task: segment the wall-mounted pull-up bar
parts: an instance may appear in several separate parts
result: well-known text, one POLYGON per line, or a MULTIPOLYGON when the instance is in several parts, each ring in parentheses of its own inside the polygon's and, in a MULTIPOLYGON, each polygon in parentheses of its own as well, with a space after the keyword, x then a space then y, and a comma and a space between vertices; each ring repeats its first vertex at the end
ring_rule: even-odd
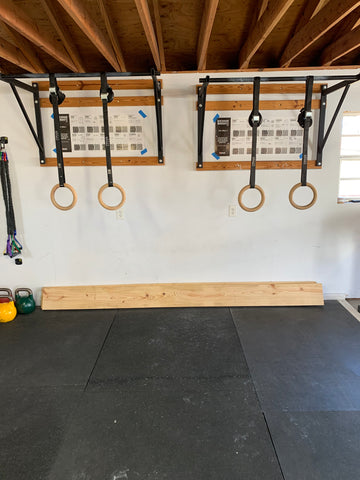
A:
MULTIPOLYGON (((340 81, 339 83, 329 87, 325 85, 321 85, 320 110, 318 132, 317 155, 314 167, 322 167, 322 160, 323 150, 335 121, 347 94, 351 84, 360 80, 360 73, 356 75, 338 75, 314 76, 313 80, 318 82, 327 81, 340 81), (344 87, 344 91, 339 101, 325 134, 326 96, 344 87)), ((255 77, 229 77, 227 78, 206 76, 208 77, 199 79, 201 85, 198 90, 198 154, 197 169, 204 170, 203 153, 203 141, 207 91, 210 84, 240 84, 253 83, 255 77)), ((261 77, 261 85, 271 82, 277 83, 292 82, 306 82, 308 77, 302 76, 284 76, 282 77, 261 77)), ((227 109, 244 109, 244 105, 237 105, 233 101, 233 108, 227 109)), ((239 162, 232 162, 233 166, 229 167, 235 169, 239 168, 239 162)), ((251 93, 244 88, 235 93, 251 93)), ((269 108, 276 106, 274 102, 269 101, 269 108)), ((286 106, 285 101, 281 103, 282 108, 291 108, 286 106)), ((220 164, 219 168, 215 167, 210 169, 223 169, 220 164)), ((269 88, 266 93, 272 93, 269 88)), ((220 93, 215 91, 211 93, 220 93)), ((244 104, 248 102, 240 102, 244 104)), ((225 93, 231 93, 230 91, 225 93)))
MULTIPOLYGON (((39 98, 39 84, 35 82, 31 85, 26 84, 18 79, 49 79, 49 74, 38 74, 26 73, 17 75, 6 75, 0 74, 0 80, 10 85, 21 110, 39 149, 40 164, 45 165, 46 163, 43 132, 40 108, 43 100, 48 100, 39 98), (36 122, 36 129, 34 128, 24 105, 17 91, 17 87, 29 92, 33 94, 36 122)), ((161 74, 153 69, 149 72, 144 73, 124 72, 109 72, 105 74, 107 78, 120 77, 120 78, 137 77, 151 77, 152 86, 146 86, 146 88, 153 88, 154 94, 153 100, 149 104, 155 105, 157 132, 157 143, 158 151, 157 164, 164 165, 163 145, 162 122, 162 112, 161 81, 156 78, 161 74)), ((52 74, 55 79, 80 78, 100 78, 102 73, 79 73, 70 72, 66 73, 58 73, 52 74)), ((131 163, 127 158, 118 157, 112 165, 143 164, 143 162, 137 162, 135 157, 131 163)), ((99 159, 89 158, 88 161, 77 159, 71 164, 76 165, 89 165, 98 164, 99 159)), ((149 158, 147 164, 155 164, 155 156, 153 160, 149 158)), ((116 87, 122 89, 121 82, 116 82, 116 87)), ((129 89, 129 84, 125 79, 124 87, 129 89)), ((128 106, 132 106, 131 101, 128 106)), ((144 84, 145 80, 140 81, 144 84)), ((80 87, 82 86, 82 82, 80 82, 80 87)), ((119 102, 120 105, 125 102, 119 102)), ((136 82, 134 79, 134 87, 136 82)), ((114 100, 114 104, 118 103, 114 100)), ((146 99, 149 97, 142 97, 146 99)), ((73 104, 70 106, 77 106, 73 104)))

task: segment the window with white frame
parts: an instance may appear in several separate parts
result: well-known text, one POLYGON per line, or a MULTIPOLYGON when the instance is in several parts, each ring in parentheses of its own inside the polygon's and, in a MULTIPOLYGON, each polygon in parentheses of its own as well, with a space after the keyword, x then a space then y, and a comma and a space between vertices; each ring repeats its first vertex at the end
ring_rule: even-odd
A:
POLYGON ((344 112, 343 116, 342 125, 340 161, 340 176, 338 200, 340 203, 344 203, 354 201, 360 201, 360 112, 344 112))

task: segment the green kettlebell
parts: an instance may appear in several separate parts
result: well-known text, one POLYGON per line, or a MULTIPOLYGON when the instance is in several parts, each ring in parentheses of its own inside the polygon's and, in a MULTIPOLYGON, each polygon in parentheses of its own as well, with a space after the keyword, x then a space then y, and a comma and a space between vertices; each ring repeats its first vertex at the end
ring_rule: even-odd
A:
POLYGON ((33 312, 34 311, 36 307, 34 299, 32 290, 28 288, 19 288, 15 290, 15 303, 18 313, 24 314, 28 314, 33 312), (22 292, 25 292, 29 295, 23 295, 19 294, 22 292))

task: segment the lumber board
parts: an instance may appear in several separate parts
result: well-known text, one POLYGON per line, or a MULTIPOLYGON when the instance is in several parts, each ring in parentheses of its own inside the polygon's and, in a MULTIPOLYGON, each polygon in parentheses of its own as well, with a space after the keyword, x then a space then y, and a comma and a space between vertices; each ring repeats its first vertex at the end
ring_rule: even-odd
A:
MULTIPOLYGON (((241 110, 251 111, 253 107, 253 101, 206 101, 206 111, 218 111, 241 110)), ((299 100, 260 100, 259 105, 259 110, 298 110, 304 107, 304 99, 299 100)), ((320 109, 320 100, 312 100, 312 109, 320 109)))
POLYGON ((324 305, 321 283, 313 282, 235 282, 233 283, 181 283, 110 285, 88 286, 73 286, 43 287, 42 292, 41 309, 46 310, 89 309, 136 308, 189 307, 254 306, 283 306, 324 305))
MULTIPOLYGON (((260 94, 292 94, 305 93, 306 89, 305 83, 288 83, 284 84, 270 83, 260 83, 260 94)), ((253 87, 252 83, 244 83, 242 84, 209 84, 207 88, 207 94, 253 94, 253 87)), ((321 93, 321 89, 322 85, 328 85, 316 83, 313 87, 313 94, 321 93)), ((197 84, 197 91, 203 85, 197 84)))
MULTIPOLYGON (((110 107, 123 106, 155 106, 155 100, 153 96, 123 96, 121 97, 115 97, 113 101, 107 105, 110 107)), ((100 97, 66 97, 62 104, 61 103, 61 108, 72 107, 102 107, 102 102, 100 97)), ((49 98, 40 98, 40 108, 52 108, 52 104, 50 103, 49 98)), ((161 99, 163 105, 163 96, 161 99)))
MULTIPOLYGON (((198 171, 205 171, 234 170, 250 170, 251 162, 249 161, 208 161, 203 163, 203 168, 197 168, 198 171)), ((266 161, 258 160, 256 164, 256 170, 277 169, 301 169, 302 164, 301 160, 296 160, 266 161)), ((312 161, 308 161, 308 169, 321 169, 321 166, 316 166, 315 160, 310 160, 312 161)))
MULTIPOLYGON (((158 157, 153 156, 151 157, 137 157, 131 156, 125 157, 112 157, 111 160, 113 166, 163 166, 165 163, 165 157, 162 163, 158 163, 158 157)), ((102 157, 64 157, 64 166, 68 167, 73 166, 106 166, 106 158, 102 157)), ((46 163, 40 165, 43 167, 57 167, 57 159, 50 157, 45 159, 46 163)))
MULTIPOLYGON (((114 90, 118 89, 123 90, 133 90, 148 89, 153 90, 153 83, 152 79, 145 79, 123 80, 113 79, 112 77, 108 77, 108 83, 114 90)), ((60 80, 57 82, 60 89, 64 91, 81 90, 100 90, 100 80, 92 79, 94 80, 60 80)), ((39 91, 49 91, 49 81, 40 81, 38 82, 33 82, 38 84, 39 91)), ((162 80, 160 80, 161 84, 162 87, 162 80)))

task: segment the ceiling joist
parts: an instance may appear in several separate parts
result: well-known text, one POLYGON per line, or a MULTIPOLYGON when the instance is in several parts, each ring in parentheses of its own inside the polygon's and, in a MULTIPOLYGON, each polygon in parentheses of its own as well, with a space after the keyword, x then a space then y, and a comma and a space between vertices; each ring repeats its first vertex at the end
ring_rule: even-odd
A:
POLYGON ((0 19, 15 30, 54 58, 72 71, 76 71, 76 67, 61 46, 55 46, 54 38, 49 38, 39 32, 38 27, 32 19, 30 18, 9 0, 0 0, 0 19))
POLYGON ((121 69, 111 44, 96 24, 90 17, 83 3, 78 0, 57 0, 62 6, 82 31, 112 66, 116 72, 121 70, 121 69))
POLYGON ((239 58, 239 68, 248 68, 250 62, 254 55, 286 13, 295 0, 280 0, 276 2, 271 2, 267 6, 259 21, 256 24, 254 28, 250 33, 240 51, 239 58))
POLYGON ((39 73, 25 57, 19 49, 6 40, 0 37, 0 57, 20 67, 29 72, 34 73, 39 73))
POLYGON ((76 67, 78 72, 85 72, 86 70, 82 62, 79 54, 74 44, 73 40, 64 23, 64 22, 59 23, 59 11, 55 4, 53 0, 40 0, 40 1, 52 25, 56 31, 62 42, 71 59, 76 67))
POLYGON ((159 4, 158 0, 153 0, 153 9, 155 22, 155 26, 158 46, 160 57, 161 68, 161 72, 166 72, 165 54, 164 47, 163 37, 161 24, 160 13, 159 4))
POLYGON ((360 47, 360 27, 358 27, 353 30, 349 31, 344 35, 328 46, 323 52, 321 59, 321 64, 324 66, 328 66, 340 58, 354 50, 360 47))
POLYGON ((24 56, 33 67, 36 73, 44 73, 48 71, 46 67, 35 51, 33 44, 24 37, 4 23, 5 22, 1 22, 1 28, 6 34, 9 40, 13 45, 19 49, 24 56))
POLYGON ((197 50, 197 60, 198 70, 204 70, 206 67, 206 60, 210 37, 214 22, 219 0, 210 0, 206 3, 206 7, 202 19, 197 50))
POLYGON ((112 23, 105 5, 104 0, 97 0, 98 2, 99 8, 106 27, 107 33, 109 37, 119 65, 122 72, 126 72, 126 68, 125 63, 119 42, 118 38, 112 23))
POLYGON ((325 7, 320 10, 320 11, 294 35, 286 47, 280 60, 280 66, 285 67, 291 63, 294 59, 318 40, 322 36, 360 5, 360 0, 330 0, 325 7))
POLYGON ((152 54, 155 65, 158 70, 161 70, 161 65, 160 54, 156 36, 152 22, 149 6, 147 0, 134 0, 136 5, 141 22, 143 26, 146 37, 152 54))

